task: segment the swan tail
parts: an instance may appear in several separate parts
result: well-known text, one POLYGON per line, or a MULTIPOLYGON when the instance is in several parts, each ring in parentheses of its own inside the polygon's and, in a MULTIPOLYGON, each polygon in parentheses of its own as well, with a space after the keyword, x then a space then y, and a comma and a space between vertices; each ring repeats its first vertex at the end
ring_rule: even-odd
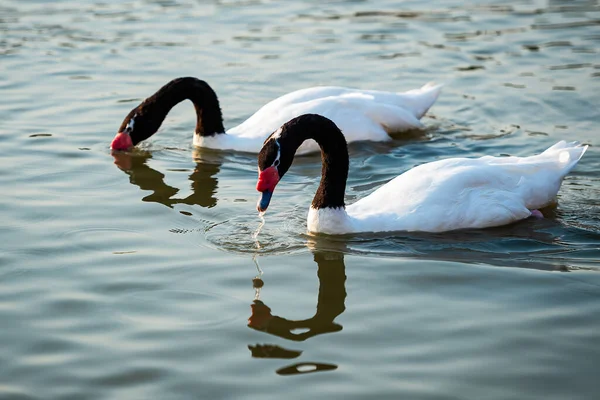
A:
POLYGON ((546 149, 541 155, 542 156, 550 158, 560 167, 563 177, 571 171, 582 157, 588 148, 588 145, 581 145, 578 141, 568 142, 563 140, 546 149))
POLYGON ((433 105, 438 98, 440 94, 444 84, 437 84, 433 82, 428 82, 420 88, 409 91, 405 93, 409 95, 413 98, 413 106, 411 111, 413 112, 416 118, 420 119, 433 105))

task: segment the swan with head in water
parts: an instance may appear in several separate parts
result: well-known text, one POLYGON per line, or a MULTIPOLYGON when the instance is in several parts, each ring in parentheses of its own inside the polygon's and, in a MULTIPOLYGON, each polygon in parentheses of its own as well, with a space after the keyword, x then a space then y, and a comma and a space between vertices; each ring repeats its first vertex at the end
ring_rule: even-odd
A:
MULTIPOLYGON (((217 96, 210 86, 204 81, 191 77, 185 77, 172 80, 132 110, 123 121, 111 145, 112 150, 127 150, 152 136, 159 128, 170 110, 177 104, 187 99, 193 102, 197 116, 197 120, 193 143, 197 146, 216 149, 255 152, 259 151, 265 138, 285 122, 296 116, 307 113, 318 113, 331 119, 343 129, 347 142, 364 140, 375 141, 386 141, 391 139, 388 133, 394 133, 424 127, 419 120, 435 102, 441 90, 441 85, 427 84, 421 88, 402 93, 353 89, 338 87, 313 87, 292 92, 267 103, 243 123, 225 132, 222 115, 217 96)), ((306 142, 298 152, 318 151, 317 144, 306 142)))
POLYGON ((538 155, 526 157, 510 157, 452 158, 423 164, 407 171, 379 188, 371 194, 346 207, 344 197, 349 165, 348 151, 344 136, 336 124, 323 116, 308 114, 292 119, 267 138, 258 156, 259 177, 256 189, 262 193, 256 208, 261 212, 266 211, 275 187, 291 165, 296 151, 306 139, 314 139, 321 148, 322 162, 322 177, 308 214, 307 225, 309 231, 328 234, 342 234, 364 232, 409 231, 439 232, 469 228, 483 228, 504 225, 532 216, 542 216, 538 209, 553 203, 565 175, 577 164, 587 148, 576 143, 559 142, 538 155))

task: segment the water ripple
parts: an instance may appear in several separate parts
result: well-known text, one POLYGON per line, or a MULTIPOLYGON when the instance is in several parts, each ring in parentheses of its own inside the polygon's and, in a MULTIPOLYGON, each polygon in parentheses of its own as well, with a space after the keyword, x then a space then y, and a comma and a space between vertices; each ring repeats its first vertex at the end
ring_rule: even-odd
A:
POLYGON ((131 293, 120 297, 116 302, 115 309, 119 317, 136 326, 136 330, 143 332, 152 331, 199 330, 215 329, 240 319, 243 316, 240 305, 244 303, 234 298, 212 293, 204 293, 195 291, 175 290, 150 290, 131 293))
POLYGON ((92 2, 5 0, 0 7, 0 182, 3 188, 0 263, 0 345, 0 398, 222 398, 301 399, 314 397, 383 398, 590 399, 597 395, 600 265, 600 156, 598 148, 600 42, 598 1, 543 1, 441 2, 352 0, 289 2, 258 0, 137 0, 92 2), (428 234, 393 233, 334 237, 306 234, 306 212, 318 184, 321 168, 318 155, 297 158, 280 185, 257 238, 256 155, 191 149, 190 140, 196 116, 189 102, 174 108, 161 131, 130 154, 110 156, 108 146, 120 122, 133 105, 176 76, 196 76, 207 81, 218 94, 228 127, 242 122, 269 100, 306 86, 333 85, 397 91, 415 88, 430 80, 445 84, 443 93, 423 120, 426 130, 397 135, 388 143, 352 143, 346 201, 350 204, 411 167, 442 158, 536 154, 561 139, 578 140, 592 145, 580 163, 564 180, 556 208, 548 209, 545 220, 529 220, 497 229, 428 234))

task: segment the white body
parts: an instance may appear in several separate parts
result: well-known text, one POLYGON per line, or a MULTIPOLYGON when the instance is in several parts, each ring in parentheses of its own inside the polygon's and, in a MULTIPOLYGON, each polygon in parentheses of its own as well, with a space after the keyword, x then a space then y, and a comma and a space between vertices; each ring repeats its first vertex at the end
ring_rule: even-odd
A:
MULTIPOLYGON (((435 102, 441 90, 442 85, 427 84, 421 88, 402 93, 352 89, 340 87, 317 87, 298 90, 280 97, 266 104, 247 120, 241 124, 228 130, 225 135, 216 135, 209 137, 194 136, 194 145, 210 148, 251 152, 259 152, 265 139, 289 120, 303 114, 319 114, 330 119, 341 129, 348 143, 361 140, 378 141, 386 141, 391 139, 389 133, 424 127, 419 120, 435 102)), ((320 151, 315 141, 307 141, 298 149, 297 154, 320 151)))
POLYGON ((339 234, 359 232, 410 231, 440 232, 468 228, 483 228, 504 225, 529 217, 532 211, 549 205, 555 198, 565 175, 573 168, 588 147, 562 141, 538 155, 527 157, 497 157, 487 156, 476 159, 460 158, 447 159, 420 165, 402 174, 379 188, 370 195, 348 206, 346 210, 326 208, 316 210, 311 207, 307 221, 308 231, 332 234, 339 234))

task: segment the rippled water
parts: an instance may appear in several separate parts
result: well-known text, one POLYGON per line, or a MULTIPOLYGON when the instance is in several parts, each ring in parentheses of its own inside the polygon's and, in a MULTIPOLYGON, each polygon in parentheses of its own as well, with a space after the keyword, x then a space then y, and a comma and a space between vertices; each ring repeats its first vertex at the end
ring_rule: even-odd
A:
POLYGON ((0 6, 0 182, 2 186, 0 238, 0 399, 95 398, 235 398, 593 399, 600 393, 597 373, 600 362, 600 180, 599 176, 600 66, 600 6, 598 1, 380 1, 156 0, 84 2, 4 0, 0 6), (259 236, 252 238, 260 223, 255 211, 256 158, 248 154, 191 149, 194 110, 188 102, 174 108, 160 132, 133 154, 112 156, 107 147, 123 117, 135 104, 172 78, 189 75, 207 80, 219 95, 227 128, 241 122, 262 104, 292 90, 320 84, 387 90, 408 90, 433 80, 446 84, 441 97, 424 120, 428 130, 384 144, 352 144, 347 202, 357 200, 411 166, 446 157, 537 153, 560 139, 579 140, 592 146, 563 184, 558 205, 547 218, 489 230, 436 234, 387 234, 324 238, 305 235, 305 216, 321 172, 318 156, 300 157, 279 186, 259 236))

